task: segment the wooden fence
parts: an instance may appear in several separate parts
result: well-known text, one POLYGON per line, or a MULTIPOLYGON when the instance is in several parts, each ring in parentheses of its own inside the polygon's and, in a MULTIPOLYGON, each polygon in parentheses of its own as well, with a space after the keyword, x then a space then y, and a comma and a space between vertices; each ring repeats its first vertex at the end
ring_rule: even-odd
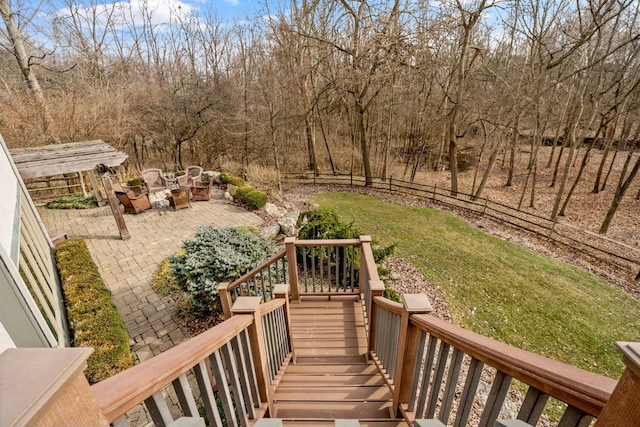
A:
MULTIPOLYGON (((476 197, 459 191, 454 197, 448 189, 439 187, 435 184, 428 185, 399 180, 392 177, 385 179, 374 177, 368 189, 380 191, 388 191, 400 195, 406 195, 442 205, 461 209, 494 219, 501 222, 546 238, 555 242, 584 252, 597 259, 612 263, 626 271, 635 274, 640 267, 640 250, 625 244, 595 233, 533 213, 517 209, 492 200, 487 197, 476 197)), ((291 184, 343 186, 356 188, 366 186, 366 176, 339 174, 332 175, 326 174, 317 175, 311 172, 285 174, 286 181, 291 184)), ((640 281, 640 272, 635 278, 640 281)))

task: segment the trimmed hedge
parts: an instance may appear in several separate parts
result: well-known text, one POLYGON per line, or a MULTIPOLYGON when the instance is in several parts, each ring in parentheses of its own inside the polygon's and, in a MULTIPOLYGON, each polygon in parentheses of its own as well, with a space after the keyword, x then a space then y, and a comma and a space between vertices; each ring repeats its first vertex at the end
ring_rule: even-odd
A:
POLYGON ((229 172, 222 172, 220 175, 220 180, 222 184, 230 184, 234 185, 238 187, 244 187, 245 183, 243 179, 229 172))
POLYGON ((254 210, 259 209, 265 206, 268 200, 268 196, 266 194, 259 191, 251 187, 241 187, 236 190, 235 198, 239 201, 244 204, 250 209, 254 210))
POLYGON ((96 383, 132 366, 133 358, 129 345, 129 338, 125 325, 112 300, 112 296, 103 281, 84 240, 79 238, 74 238, 59 243, 55 248, 58 269, 63 283, 69 321, 73 334, 75 347, 93 347, 94 351, 87 361, 86 376, 90 383, 96 383))

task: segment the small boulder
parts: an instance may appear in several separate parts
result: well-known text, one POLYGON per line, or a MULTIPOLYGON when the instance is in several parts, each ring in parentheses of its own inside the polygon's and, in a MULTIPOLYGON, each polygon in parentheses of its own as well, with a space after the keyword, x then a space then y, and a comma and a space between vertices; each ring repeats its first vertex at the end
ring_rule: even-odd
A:
POLYGON ((230 195, 235 197, 236 192, 238 187, 232 184, 227 184, 227 191, 230 195))
POLYGON ((234 201, 233 200, 233 198, 229 192, 228 191, 224 193, 224 199, 230 202, 234 201))
POLYGON ((282 233, 288 237, 293 237, 296 233, 296 225, 297 219, 289 216, 286 216, 278 220, 278 224, 282 233))
POLYGON ((260 233, 260 236, 267 239, 275 239, 280 232, 280 226, 279 224, 276 224, 265 227, 260 233))
POLYGON ((275 215, 278 211, 278 206, 272 203, 266 203, 265 207, 264 208, 266 213, 271 216, 275 215))

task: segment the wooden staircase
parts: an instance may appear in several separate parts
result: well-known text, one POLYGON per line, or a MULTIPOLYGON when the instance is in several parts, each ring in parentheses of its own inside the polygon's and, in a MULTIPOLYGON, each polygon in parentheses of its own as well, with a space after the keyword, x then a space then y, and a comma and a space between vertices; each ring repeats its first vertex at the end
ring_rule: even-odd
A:
POLYGON ((291 325, 297 360, 295 364, 289 364, 275 393, 275 417, 284 419, 284 426, 334 426, 334 419, 349 419, 360 420, 360 426, 380 427, 407 426, 405 422, 391 417, 392 394, 374 364, 366 360, 367 345, 361 303, 353 299, 340 299, 333 296, 332 300, 313 300, 291 305, 291 325))

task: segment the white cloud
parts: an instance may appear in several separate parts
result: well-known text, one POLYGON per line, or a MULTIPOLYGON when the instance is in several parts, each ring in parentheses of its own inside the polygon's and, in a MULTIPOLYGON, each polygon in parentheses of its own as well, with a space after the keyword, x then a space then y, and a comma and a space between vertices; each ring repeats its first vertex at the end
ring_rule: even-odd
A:
POLYGON ((133 24, 137 26, 145 23, 155 25, 162 25, 192 17, 197 7, 179 0, 132 0, 78 7, 75 5, 57 10, 54 15, 59 19, 70 19, 73 15, 76 19, 103 29, 109 25, 117 28, 133 24))

